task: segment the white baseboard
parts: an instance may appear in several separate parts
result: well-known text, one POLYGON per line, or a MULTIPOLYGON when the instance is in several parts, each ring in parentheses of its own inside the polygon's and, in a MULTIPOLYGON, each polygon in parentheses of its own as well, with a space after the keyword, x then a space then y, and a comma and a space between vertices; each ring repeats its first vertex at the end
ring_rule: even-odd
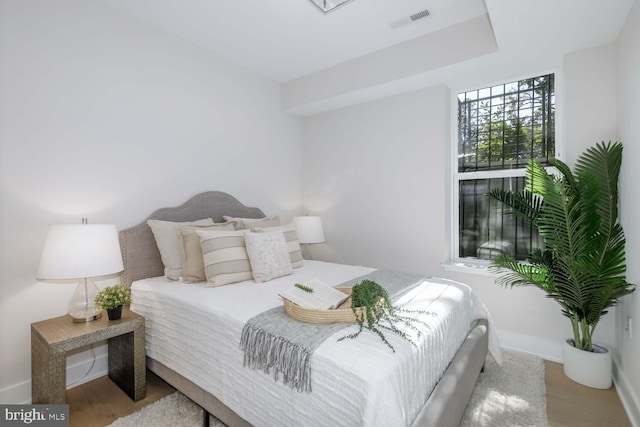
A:
POLYGON ((5 404, 31 404, 31 380, 18 383, 0 390, 0 403, 5 404))
POLYGON ((67 367, 67 381, 66 388, 69 389, 93 380, 108 374, 108 354, 100 354, 96 356, 96 360, 94 366, 90 369, 93 359, 81 361, 67 367))
POLYGON ((636 392, 631 385, 619 362, 614 358, 614 370, 613 374, 614 384, 627 414, 633 427, 640 427, 640 399, 636 392))
MULTIPOLYGON (((108 374, 108 358, 107 354, 98 354, 96 358, 94 366, 91 368, 93 362, 93 358, 80 361, 71 365, 67 366, 67 383, 66 388, 69 389, 106 375, 108 374)), ((7 404, 31 404, 31 381, 28 380, 0 390, 0 403, 7 404)))
POLYGON ((563 362, 562 351, 562 343, 544 339, 538 337, 530 336, 502 330, 497 330, 497 334, 500 342, 501 347, 539 356, 543 359, 559 363, 563 362))

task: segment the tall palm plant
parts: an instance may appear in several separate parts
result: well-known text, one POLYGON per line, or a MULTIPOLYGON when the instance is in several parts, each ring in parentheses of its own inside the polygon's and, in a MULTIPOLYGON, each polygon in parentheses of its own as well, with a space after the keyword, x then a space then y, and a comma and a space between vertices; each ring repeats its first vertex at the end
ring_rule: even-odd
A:
POLYGON ((555 159, 551 163, 558 171, 558 175, 548 173, 542 165, 532 160, 527 167, 525 190, 517 192, 494 189, 488 195, 512 208, 513 212, 525 218, 536 226, 544 243, 544 249, 535 249, 528 255, 528 263, 519 262, 502 254, 491 263, 500 275, 497 282, 506 286, 536 286, 561 305, 563 314, 572 321, 575 348, 593 352, 592 335, 602 316, 607 313, 607 309, 618 304, 620 298, 634 291, 635 286, 626 282, 625 237, 622 227, 618 221, 618 180, 622 158, 622 143, 602 142, 590 148, 579 157, 573 172, 565 163, 555 159))

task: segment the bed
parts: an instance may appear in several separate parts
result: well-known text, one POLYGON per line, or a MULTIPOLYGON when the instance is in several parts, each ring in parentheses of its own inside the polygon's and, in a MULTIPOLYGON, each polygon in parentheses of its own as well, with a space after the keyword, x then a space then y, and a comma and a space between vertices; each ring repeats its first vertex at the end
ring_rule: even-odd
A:
POLYGON ((318 278, 335 285, 371 273, 374 269, 313 261, 307 261, 291 275, 260 284, 249 281, 213 288, 197 284, 170 282, 163 278, 164 268, 154 237, 147 223, 148 219, 182 222, 208 218, 221 223, 224 216, 251 218, 266 217, 260 209, 245 206, 232 196, 222 192, 206 192, 195 196, 181 206, 159 209, 138 225, 119 232, 124 266, 123 281, 134 293, 133 310, 145 316, 147 335, 147 367, 228 426, 271 425, 366 425, 455 426, 459 423, 491 344, 492 355, 500 357, 488 312, 467 286, 441 279, 428 279, 401 298, 406 307, 426 307, 436 314, 416 347, 395 336, 388 337, 397 350, 394 354, 372 334, 364 334, 356 340, 336 341, 344 332, 337 332, 320 345, 311 358, 312 392, 300 392, 274 379, 273 375, 243 366, 243 352, 238 348, 243 324, 254 315, 282 303, 276 293, 297 282, 318 278), (438 354, 427 352, 428 347, 438 348, 438 354))

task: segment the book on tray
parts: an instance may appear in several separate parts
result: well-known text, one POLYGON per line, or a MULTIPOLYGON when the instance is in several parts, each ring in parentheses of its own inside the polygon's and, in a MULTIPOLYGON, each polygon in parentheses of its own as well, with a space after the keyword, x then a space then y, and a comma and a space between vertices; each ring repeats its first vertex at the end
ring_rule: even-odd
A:
POLYGON ((350 296, 316 279, 312 280, 303 284, 299 284, 278 294, 283 298, 294 303, 303 308, 332 310, 337 308, 350 296))

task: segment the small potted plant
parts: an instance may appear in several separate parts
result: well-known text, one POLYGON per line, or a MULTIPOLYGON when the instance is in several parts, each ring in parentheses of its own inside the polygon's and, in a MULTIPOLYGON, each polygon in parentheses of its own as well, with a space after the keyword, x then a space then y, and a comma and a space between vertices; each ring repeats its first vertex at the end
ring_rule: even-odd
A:
POLYGON ((97 306, 103 309, 106 309, 110 320, 116 320, 120 319, 123 305, 131 303, 131 294, 129 290, 120 284, 115 284, 117 285, 107 287, 100 291, 95 298, 95 302, 97 306))

